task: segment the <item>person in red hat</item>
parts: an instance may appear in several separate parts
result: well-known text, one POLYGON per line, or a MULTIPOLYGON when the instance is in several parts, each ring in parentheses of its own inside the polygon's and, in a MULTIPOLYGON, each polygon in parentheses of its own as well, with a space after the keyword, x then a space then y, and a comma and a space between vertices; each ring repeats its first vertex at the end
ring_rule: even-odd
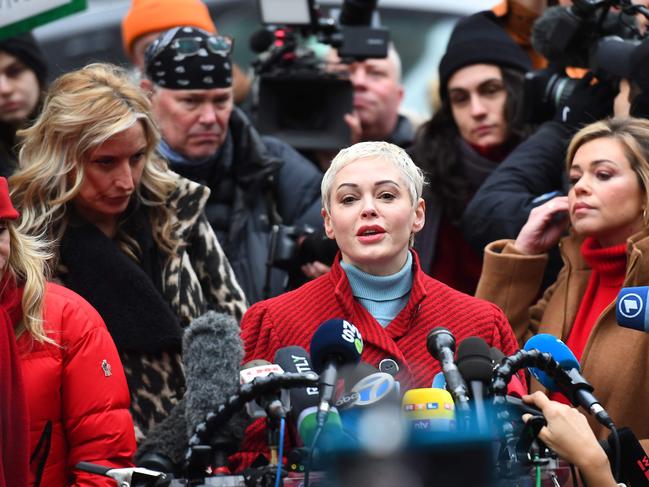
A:
POLYGON ((125 376, 117 351, 102 319, 94 308, 76 293, 45 280, 44 266, 47 255, 43 241, 22 233, 14 222, 20 216, 11 203, 6 179, 0 178, 0 456, 0 487, 85 485, 113 486, 114 480, 77 470, 74 466, 82 460, 110 467, 131 467, 135 446, 133 426, 129 411, 129 395, 125 376))

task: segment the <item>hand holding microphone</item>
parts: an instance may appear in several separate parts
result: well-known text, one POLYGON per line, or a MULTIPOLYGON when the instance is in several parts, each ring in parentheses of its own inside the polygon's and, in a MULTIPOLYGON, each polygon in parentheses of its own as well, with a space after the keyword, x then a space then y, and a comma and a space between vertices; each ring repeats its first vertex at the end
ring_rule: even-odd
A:
MULTIPOLYGON (((586 480, 589 487, 613 487, 618 485, 613 476, 608 459, 587 422, 587 418, 576 409, 549 399, 543 392, 538 391, 531 395, 524 396, 524 401, 540 409, 548 423, 539 431, 538 436, 543 442, 563 459, 577 466, 586 480)), ((531 418, 531 414, 524 414, 522 420, 527 421, 531 418)))
POLYGON ((549 334, 537 334, 526 342, 524 350, 536 349, 542 352, 549 353, 560 366, 562 372, 554 378, 550 377, 546 373, 535 368, 529 368, 532 375, 548 389, 552 391, 558 391, 564 394, 574 405, 582 407, 589 412, 603 425, 610 429, 614 428, 614 423, 604 408, 592 393, 593 387, 583 377, 580 372, 579 363, 570 349, 560 340, 549 334))

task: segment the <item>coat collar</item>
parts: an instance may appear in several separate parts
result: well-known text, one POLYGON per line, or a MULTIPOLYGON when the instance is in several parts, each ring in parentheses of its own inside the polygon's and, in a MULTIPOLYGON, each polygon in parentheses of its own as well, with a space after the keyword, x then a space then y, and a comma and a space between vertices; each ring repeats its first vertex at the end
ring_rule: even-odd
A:
POLYGON ((353 324, 365 323, 361 331, 364 342, 369 343, 385 352, 387 356, 392 356, 402 364, 407 364, 407 360, 395 342, 407 334, 409 330, 415 323, 416 317, 422 302, 428 295, 423 280, 424 273, 421 269, 418 254, 410 248, 413 258, 413 282, 410 297, 407 304, 388 326, 384 327, 376 321, 364 307, 354 299, 350 285, 346 275, 340 264, 341 254, 337 255, 329 275, 334 288, 335 297, 344 314, 353 324))

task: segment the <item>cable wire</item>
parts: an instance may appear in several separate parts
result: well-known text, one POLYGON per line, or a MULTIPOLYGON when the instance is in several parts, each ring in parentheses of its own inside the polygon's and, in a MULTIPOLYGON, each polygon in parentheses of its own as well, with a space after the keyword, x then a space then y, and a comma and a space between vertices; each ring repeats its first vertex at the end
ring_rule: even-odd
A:
POLYGON ((303 487, 309 487, 309 477, 310 471, 312 467, 314 453, 319 437, 324 428, 324 425, 318 425, 315 431, 313 439, 309 450, 309 454, 305 470, 304 475, 303 487))
POLYGON ((282 463, 284 446, 285 426, 285 419, 283 416, 280 420, 279 448, 278 451, 278 461, 276 475, 275 483, 275 487, 279 487, 281 483, 282 471, 282 463))

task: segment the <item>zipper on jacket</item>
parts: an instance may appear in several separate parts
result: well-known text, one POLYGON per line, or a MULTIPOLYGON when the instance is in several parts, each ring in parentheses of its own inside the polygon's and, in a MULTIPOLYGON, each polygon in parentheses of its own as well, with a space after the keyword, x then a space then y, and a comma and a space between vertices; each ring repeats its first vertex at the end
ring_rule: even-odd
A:
POLYGON ((35 480, 34 487, 39 487, 42 477, 47 459, 48 458, 51 446, 52 426, 52 421, 47 421, 47 422, 36 446, 30 458, 30 466, 38 458, 40 450, 43 450, 38 460, 35 475, 35 480))

